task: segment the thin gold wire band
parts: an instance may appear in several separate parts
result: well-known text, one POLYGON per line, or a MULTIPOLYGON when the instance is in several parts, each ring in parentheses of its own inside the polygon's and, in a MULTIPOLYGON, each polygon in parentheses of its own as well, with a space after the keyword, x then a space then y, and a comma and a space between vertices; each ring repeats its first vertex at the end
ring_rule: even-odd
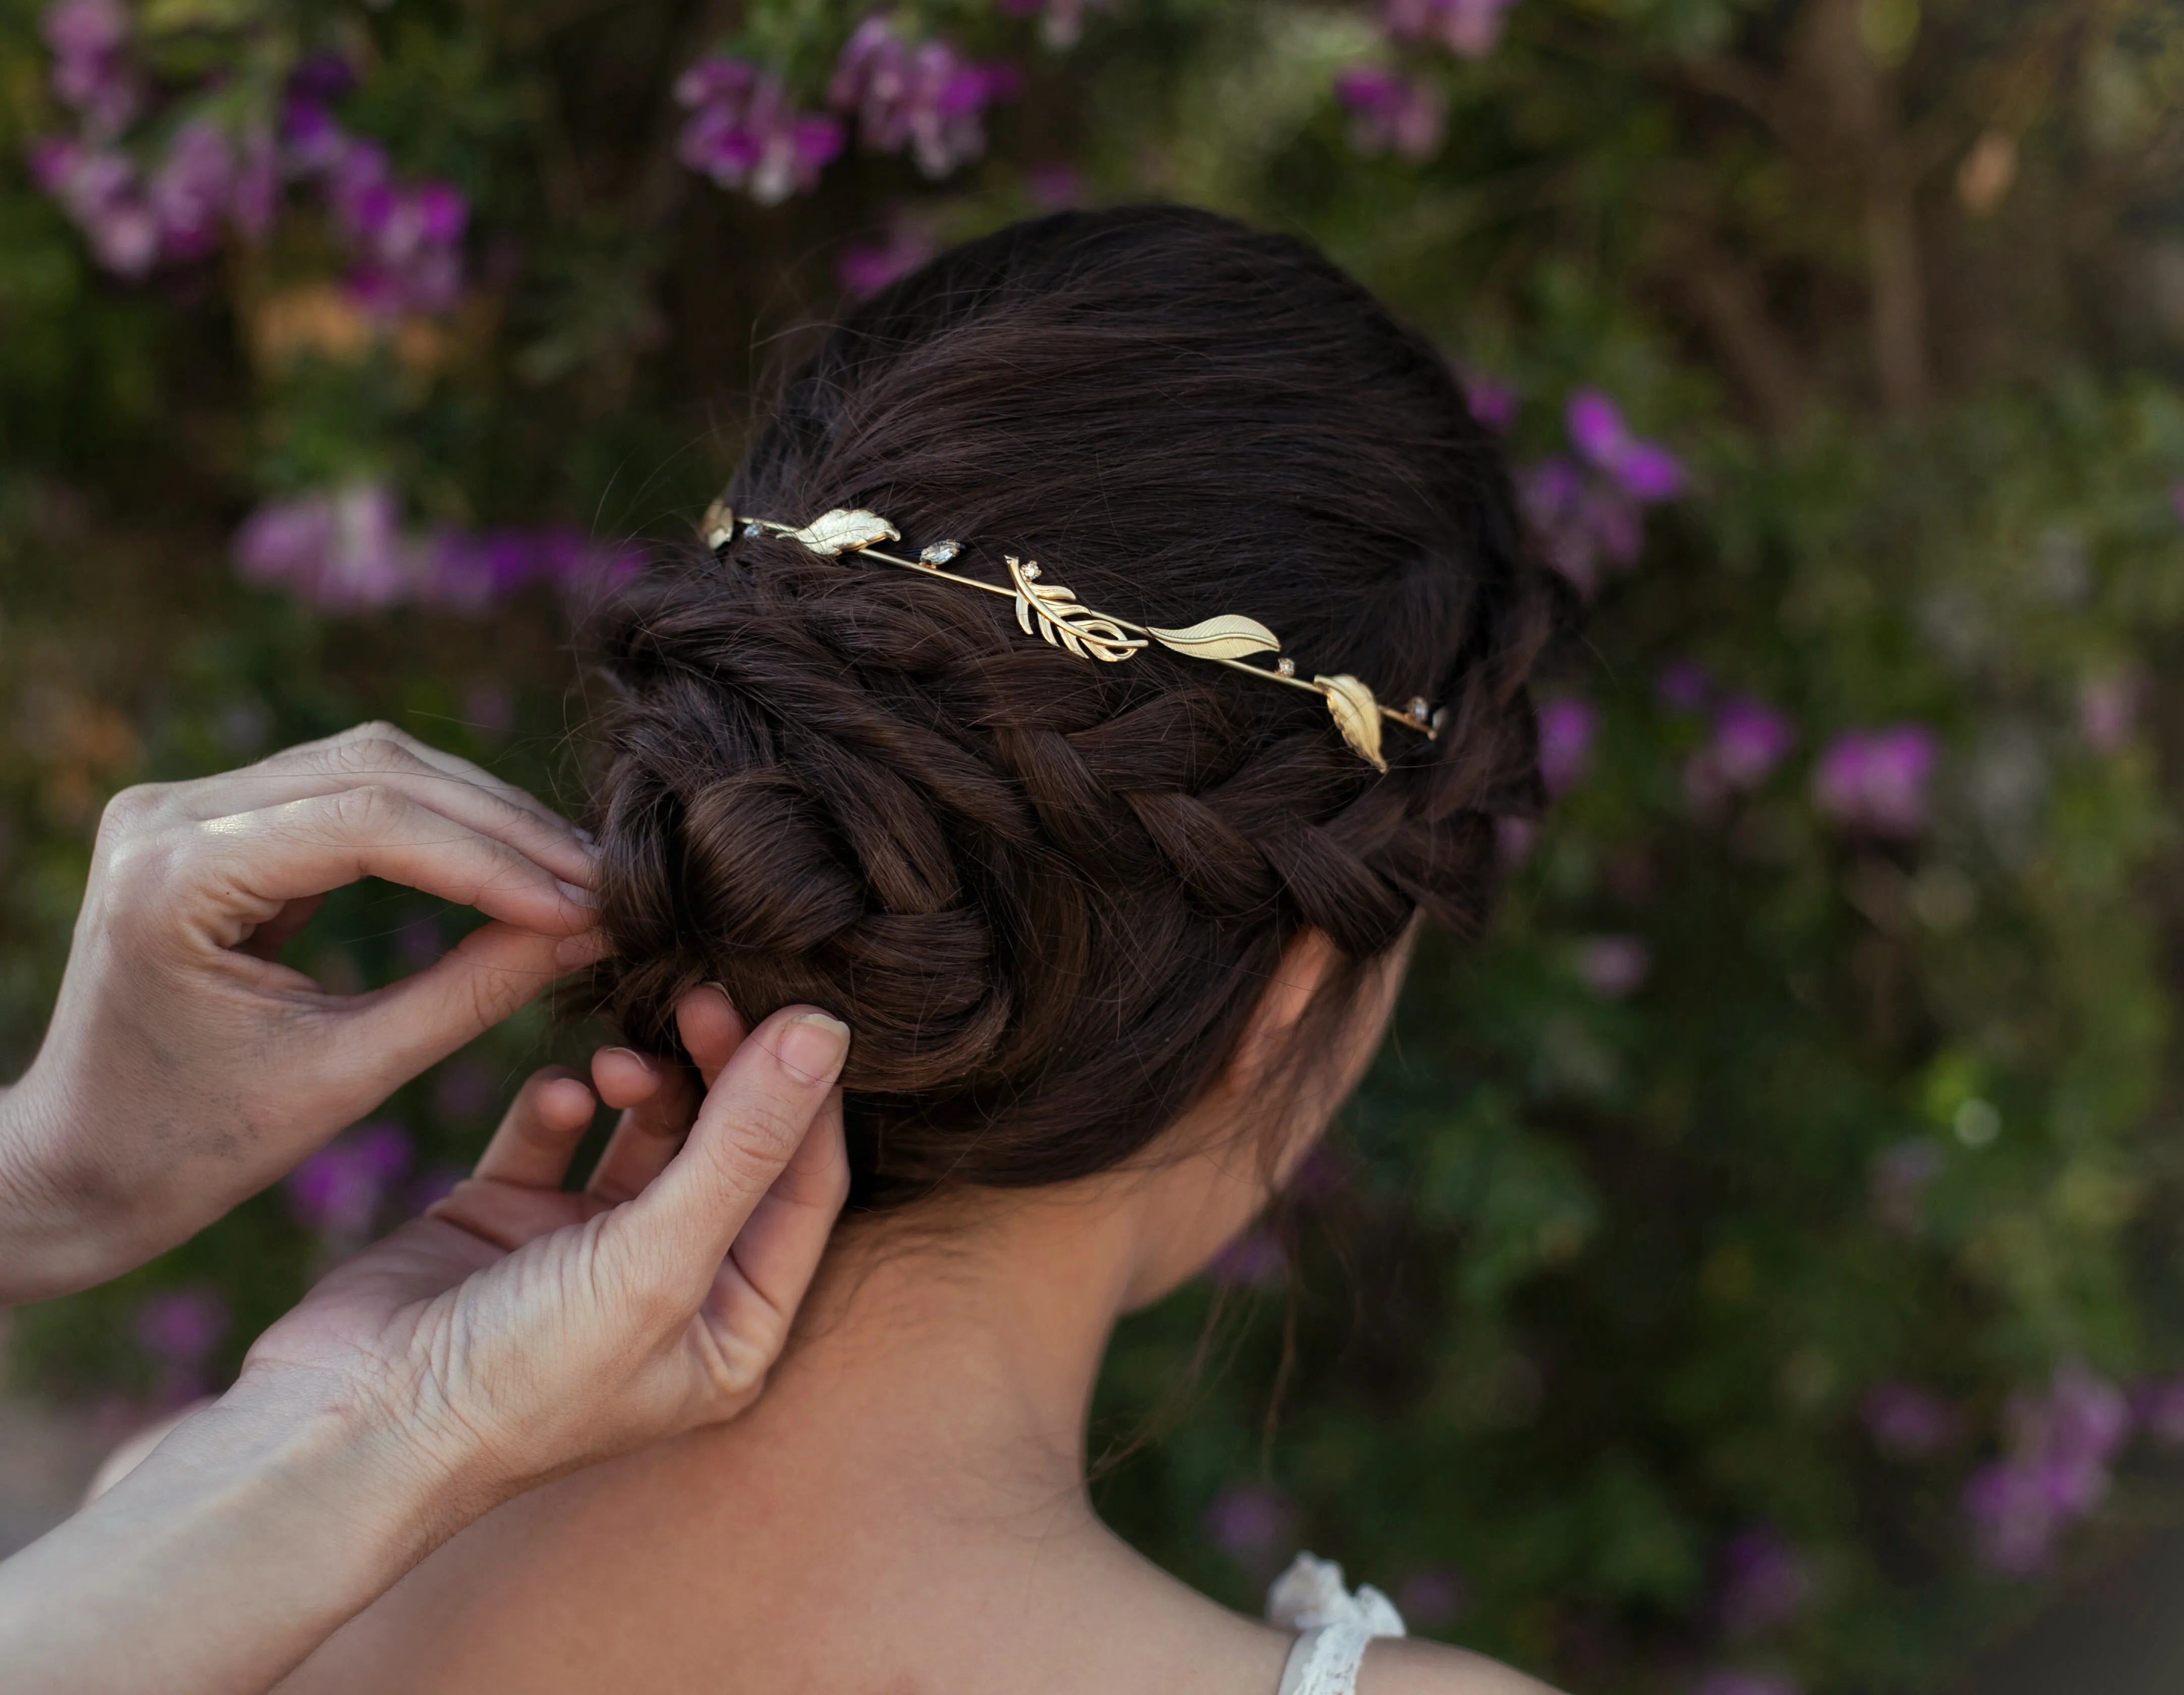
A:
POLYGON ((1368 685, 1347 674, 1298 677, 1292 660, 1279 656, 1274 670, 1245 662, 1245 655, 1280 652, 1280 642, 1266 627, 1243 615, 1226 614, 1179 630, 1150 627, 1096 611, 1078 603, 1072 590, 1043 580, 1039 563, 1005 555, 1011 585, 1005 588, 944 569, 962 549, 954 539, 931 544, 914 560, 879 550, 877 543, 901 540, 900 531, 887 520, 863 509, 835 509, 802 527, 760 517, 738 519, 725 502, 713 502, 700 525, 701 538, 717 556, 733 543, 739 524, 745 536, 766 533, 793 539, 818 555, 832 558, 851 553, 1012 600, 1020 627, 1083 659, 1119 663, 1155 643, 1173 652, 1321 696, 1345 741, 1379 772, 1388 769, 1380 745, 1384 721, 1435 740, 1446 715, 1419 697, 1401 711, 1379 705, 1368 685))

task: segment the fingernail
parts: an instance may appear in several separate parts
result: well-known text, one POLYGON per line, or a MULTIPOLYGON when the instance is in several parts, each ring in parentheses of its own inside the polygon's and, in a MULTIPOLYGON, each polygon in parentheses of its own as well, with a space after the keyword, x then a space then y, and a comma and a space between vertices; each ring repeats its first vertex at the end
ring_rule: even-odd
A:
POLYGON ((573 904, 591 910, 598 906, 597 899, 593 891, 565 880, 556 879, 560 889, 573 904))
POLYGON ((600 1050, 600 1057, 609 1054, 620 1054, 627 1057, 639 1065, 649 1075, 655 1069, 654 1062, 645 1056, 629 1047, 616 1045, 600 1050))
POLYGON ((809 1080, 831 1079, 842 1067, 851 1035, 848 1025, 826 1014, 815 1012, 800 1015, 791 1022, 782 1034, 777 1056, 783 1066, 809 1080))
POLYGON ((571 833, 587 849, 595 849, 597 845, 596 839, 591 832, 579 826, 571 826, 571 833))
POLYGON ((701 984, 700 987, 713 990, 726 1002, 732 1014, 737 1014, 733 999, 724 985, 716 980, 709 979, 701 984))

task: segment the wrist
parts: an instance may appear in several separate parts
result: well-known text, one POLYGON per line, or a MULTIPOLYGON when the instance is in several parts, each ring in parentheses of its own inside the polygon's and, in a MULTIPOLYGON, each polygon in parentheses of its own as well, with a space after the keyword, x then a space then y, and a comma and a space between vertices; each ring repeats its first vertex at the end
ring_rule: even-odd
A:
POLYGON ((36 1064, 20 1081, 0 1091, 0 1303, 17 1303, 48 1298, 96 1285, 130 1268, 111 1225, 110 1209, 103 1205, 97 1174, 68 1157, 64 1118, 53 1108, 47 1084, 36 1064))
POLYGON ((416 1419, 335 1374, 246 1369, 226 1396, 176 1433, 195 1438, 176 1458, 238 1471, 315 1514, 324 1515, 378 1562, 403 1570, 515 1491, 502 1485, 482 1452, 421 1428, 416 1419))

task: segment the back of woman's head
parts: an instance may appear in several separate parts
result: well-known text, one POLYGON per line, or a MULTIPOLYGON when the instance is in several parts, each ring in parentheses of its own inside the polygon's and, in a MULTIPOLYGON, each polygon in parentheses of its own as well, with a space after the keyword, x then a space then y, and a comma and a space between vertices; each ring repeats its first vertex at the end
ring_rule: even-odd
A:
POLYGON ((1167 627, 1241 612, 1273 629, 1306 674, 1349 672, 1391 703, 1421 697, 1446 709, 1437 740, 1390 728, 1384 776, 1345 744, 1323 700, 1154 648, 1120 663, 1089 663, 1023 634, 1000 598, 766 534, 651 572, 607 616, 603 651, 617 695, 605 718, 599 795, 607 1003, 632 1040, 671 1047, 673 1001, 713 979, 748 1018, 805 1001, 846 1018, 855 1035, 843 1082, 858 1190, 878 1205, 947 1182, 1017 1187, 1080 1178, 1127 1160, 1202 1095, 1228 1059, 1287 943, 1306 927, 1325 932, 1356 973, 1396 945, 1419 909, 1466 937, 1481 925, 1493 882, 1496 814, 1529 809, 1537 785, 1527 677, 1553 627, 1553 598, 1523 554, 1506 474, 1437 353, 1306 246, 1193 210, 1143 209, 1063 215, 1014 226, 945 254, 886 290, 838 328, 792 381, 727 492, 735 512, 800 524, 833 507, 878 511, 915 546, 949 538, 964 544, 952 570, 1005 585, 1004 552, 1034 560, 1100 612, 1167 627))

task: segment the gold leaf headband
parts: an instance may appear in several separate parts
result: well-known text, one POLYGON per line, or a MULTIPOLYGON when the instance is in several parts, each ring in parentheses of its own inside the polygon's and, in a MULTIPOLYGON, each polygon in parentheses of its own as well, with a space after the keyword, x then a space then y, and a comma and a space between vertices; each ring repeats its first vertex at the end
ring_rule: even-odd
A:
MULTIPOLYGON (((1243 615, 1223 615, 1178 630, 1146 627, 1085 608, 1065 586, 1043 582, 1039 564, 1005 556, 1012 586, 1005 588, 942 569, 962 551, 960 543, 946 539, 924 547, 914 560, 878 551, 874 544, 902 539, 894 524, 868 510, 837 509, 800 528, 767 519, 741 519, 744 536, 768 533, 795 540, 815 554, 831 558, 851 552, 1013 600, 1019 627, 1080 658, 1112 663, 1128 660, 1154 641, 1173 652, 1215 662, 1237 672, 1322 695, 1345 742, 1379 772, 1388 770, 1380 746, 1383 719, 1435 740, 1444 716, 1422 698, 1413 698, 1402 712, 1379 705, 1368 685, 1349 674, 1298 677, 1293 660, 1279 656, 1272 671, 1243 661, 1249 655, 1279 653, 1281 643, 1266 627, 1243 615)), ((738 521, 724 502, 714 502, 700 525, 704 541, 717 555, 733 540, 738 521)))

